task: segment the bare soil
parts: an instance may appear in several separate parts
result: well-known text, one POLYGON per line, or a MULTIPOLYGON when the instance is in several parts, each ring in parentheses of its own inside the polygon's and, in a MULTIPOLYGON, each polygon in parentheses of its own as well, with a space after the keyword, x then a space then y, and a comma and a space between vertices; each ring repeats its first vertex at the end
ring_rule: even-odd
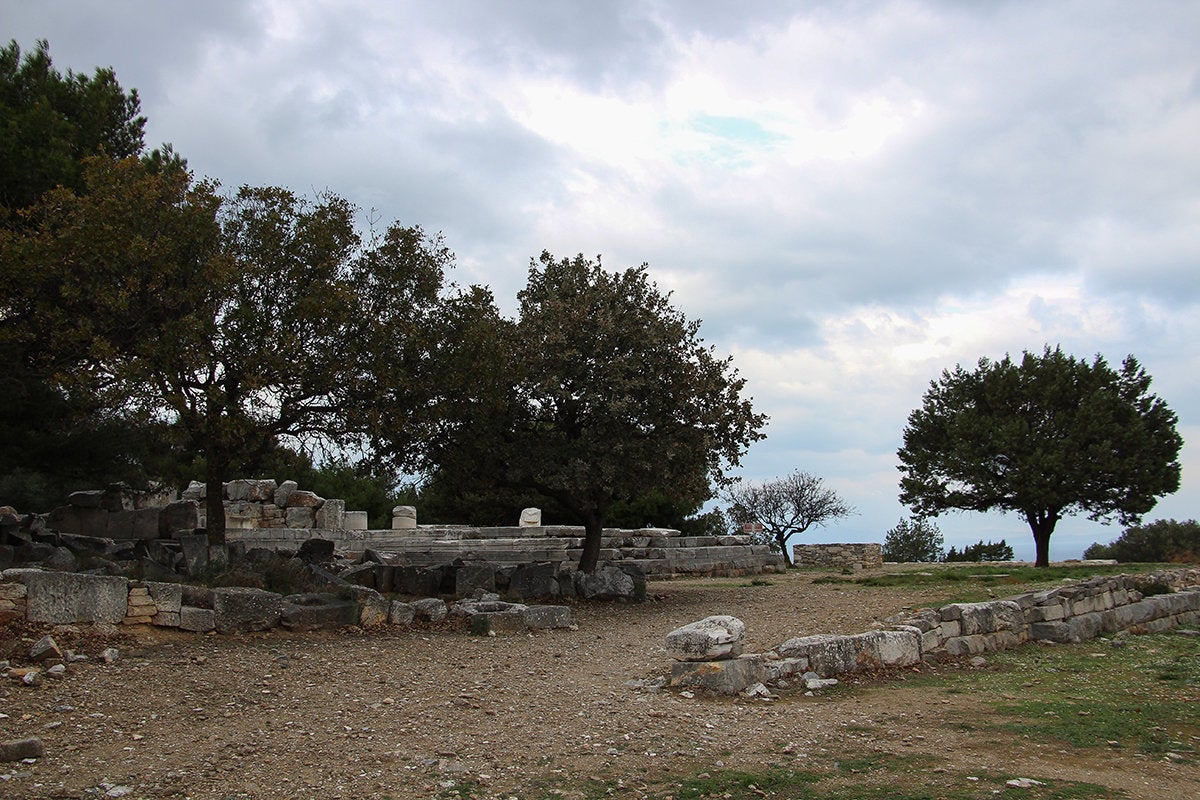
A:
MULTIPOLYGON (((959 723, 993 713, 974 698, 905 685, 906 672, 856 678, 863 690, 810 695, 790 689, 773 700, 682 696, 670 690, 655 694, 625 684, 670 673, 663 637, 672 629, 712 614, 733 614, 748 624, 747 652, 766 650, 796 635, 860 632, 904 608, 945 602, 942 590, 884 589, 814 585, 812 572, 792 572, 760 587, 729 579, 650 583, 654 599, 642 605, 577 605, 577 629, 479 638, 451 629, 190 636, 160 628, 0 628, 0 657, 20 662, 37 636, 52 631, 60 645, 89 655, 89 661, 70 664, 65 678, 29 687, 5 680, 0 692, 0 742, 38 735, 46 755, 32 763, 0 764, 0 798, 389 798, 569 796, 589 776, 612 782, 617 797, 638 797, 641 787, 713 769, 761 770, 771 765, 828 770, 837 758, 866 753, 923 754, 931 767, 912 778, 932 787, 971 770, 1025 777, 1098 783, 1147 800, 1193 800, 1200 795, 1200 766, 1143 759, 1130 752, 1072 748, 1065 743, 972 733, 959 723), (98 656, 103 647, 118 647, 121 658, 107 665, 98 656)), ((970 669, 966 663, 950 662, 921 670, 970 669)))

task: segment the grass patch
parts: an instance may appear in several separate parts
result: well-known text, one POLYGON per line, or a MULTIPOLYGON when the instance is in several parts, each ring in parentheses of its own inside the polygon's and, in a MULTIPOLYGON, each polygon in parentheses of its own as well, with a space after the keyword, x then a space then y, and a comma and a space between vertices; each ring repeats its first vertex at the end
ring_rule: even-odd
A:
POLYGON ((988 655, 990 669, 927 677, 917 681, 939 685, 948 693, 970 693, 982 698, 999 713, 997 718, 977 717, 971 721, 981 729, 1001 730, 1047 741, 1065 741, 1076 747, 1130 748, 1149 755, 1175 754, 1177 761, 1195 761, 1200 753, 1200 639, 1170 634, 1132 637, 1124 647, 1114 648, 1104 641, 1052 647, 1031 647, 988 655))

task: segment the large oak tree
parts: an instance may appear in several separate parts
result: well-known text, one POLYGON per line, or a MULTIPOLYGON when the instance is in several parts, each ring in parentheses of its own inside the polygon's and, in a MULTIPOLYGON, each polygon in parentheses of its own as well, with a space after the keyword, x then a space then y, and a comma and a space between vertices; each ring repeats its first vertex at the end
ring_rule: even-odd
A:
POLYGON ((711 482, 723 483, 727 468, 737 465, 749 444, 759 439, 766 417, 755 413, 729 357, 721 358, 699 337, 700 322, 688 320, 648 278, 646 266, 613 272, 582 256, 558 259, 545 252, 531 264, 516 320, 500 316, 486 291, 462 294, 441 321, 439 399, 431 408, 426 457, 442 478, 468 485, 533 491, 553 500, 586 530, 580 569, 592 572, 598 563, 603 529, 613 505, 657 491, 690 501, 711 496, 711 482))
POLYGON ((1084 512, 1093 520, 1134 524, 1155 505, 1157 498, 1177 490, 1181 476, 1177 457, 1183 441, 1176 430, 1176 416, 1161 399, 1149 392, 1151 378, 1131 355, 1115 370, 1100 355, 1090 362, 1048 347, 1040 354, 1025 352, 1019 362, 1008 356, 997 362, 982 358, 974 371, 958 366, 930 384, 921 407, 910 413, 899 455, 902 474, 900 500, 922 516, 953 510, 1017 512, 1029 523, 1035 542, 1037 566, 1049 564, 1049 541, 1059 519, 1084 512))

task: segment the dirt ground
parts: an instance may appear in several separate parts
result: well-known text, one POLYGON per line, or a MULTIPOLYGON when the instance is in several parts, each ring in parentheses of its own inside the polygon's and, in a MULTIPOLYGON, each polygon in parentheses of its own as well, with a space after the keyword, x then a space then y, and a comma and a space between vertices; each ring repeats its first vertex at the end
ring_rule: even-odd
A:
MULTIPOLYGON (((1200 795, 1200 766, 1138 759, 1132 753, 1076 749, 1058 742, 982 738, 955 724, 983 713, 974 698, 905 686, 903 673, 871 678, 872 690, 811 696, 787 690, 777 699, 686 697, 671 691, 653 694, 625 684, 670 673, 663 637, 674 628, 712 614, 733 614, 747 623, 747 652, 763 651, 799 634, 860 632, 905 608, 944 601, 940 590, 842 588, 813 584, 814 573, 794 572, 758 587, 735 579, 650 583, 653 600, 642 605, 581 605, 576 608, 577 629, 481 638, 450 630, 192 636, 162 629, 0 628, 0 658, 26 651, 35 637, 51 629, 60 645, 86 653, 90 660, 70 665, 67 677, 30 688, 8 680, 0 684, 0 742, 39 735, 46 755, 32 763, 0 764, 0 798, 317 798, 544 797, 550 788, 594 776, 620 782, 616 796, 636 797, 643 782, 723 768, 760 770, 771 764, 805 769, 838 756, 863 752, 924 753, 943 766, 915 779, 936 783, 940 774, 968 770, 1097 783, 1149 800, 1193 800, 1200 795), (105 646, 120 649, 119 660, 105 665, 98 655, 105 646)), ((970 668, 959 662, 938 669, 970 668)))

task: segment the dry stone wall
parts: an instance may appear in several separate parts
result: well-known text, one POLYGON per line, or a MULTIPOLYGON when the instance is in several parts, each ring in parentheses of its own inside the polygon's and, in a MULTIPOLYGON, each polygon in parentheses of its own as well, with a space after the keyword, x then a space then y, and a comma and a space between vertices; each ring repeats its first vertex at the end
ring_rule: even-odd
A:
POLYGON ((832 568, 841 568, 845 567, 869 569, 883 567, 882 546, 877 543, 836 543, 826 544, 794 545, 793 550, 793 559, 796 564, 832 568))
MULTIPOLYGON (((912 665, 924 660, 973 655, 1017 647, 1031 641, 1063 643, 1087 641, 1103 634, 1162 632, 1180 626, 1200 625, 1200 569, 1180 569, 1135 576, 1098 577, 1061 587, 988 602, 951 604, 893 618, 886 628, 853 635, 820 634, 789 639, 768 653, 718 657, 693 664, 676 653, 669 684, 685 689, 702 689, 721 694, 760 693, 759 685, 781 686, 801 677, 809 688, 847 673, 912 665), (1138 587, 1162 585, 1171 591, 1144 597, 1138 587)), ((668 651, 672 653, 672 642, 685 628, 668 636, 668 651)))

